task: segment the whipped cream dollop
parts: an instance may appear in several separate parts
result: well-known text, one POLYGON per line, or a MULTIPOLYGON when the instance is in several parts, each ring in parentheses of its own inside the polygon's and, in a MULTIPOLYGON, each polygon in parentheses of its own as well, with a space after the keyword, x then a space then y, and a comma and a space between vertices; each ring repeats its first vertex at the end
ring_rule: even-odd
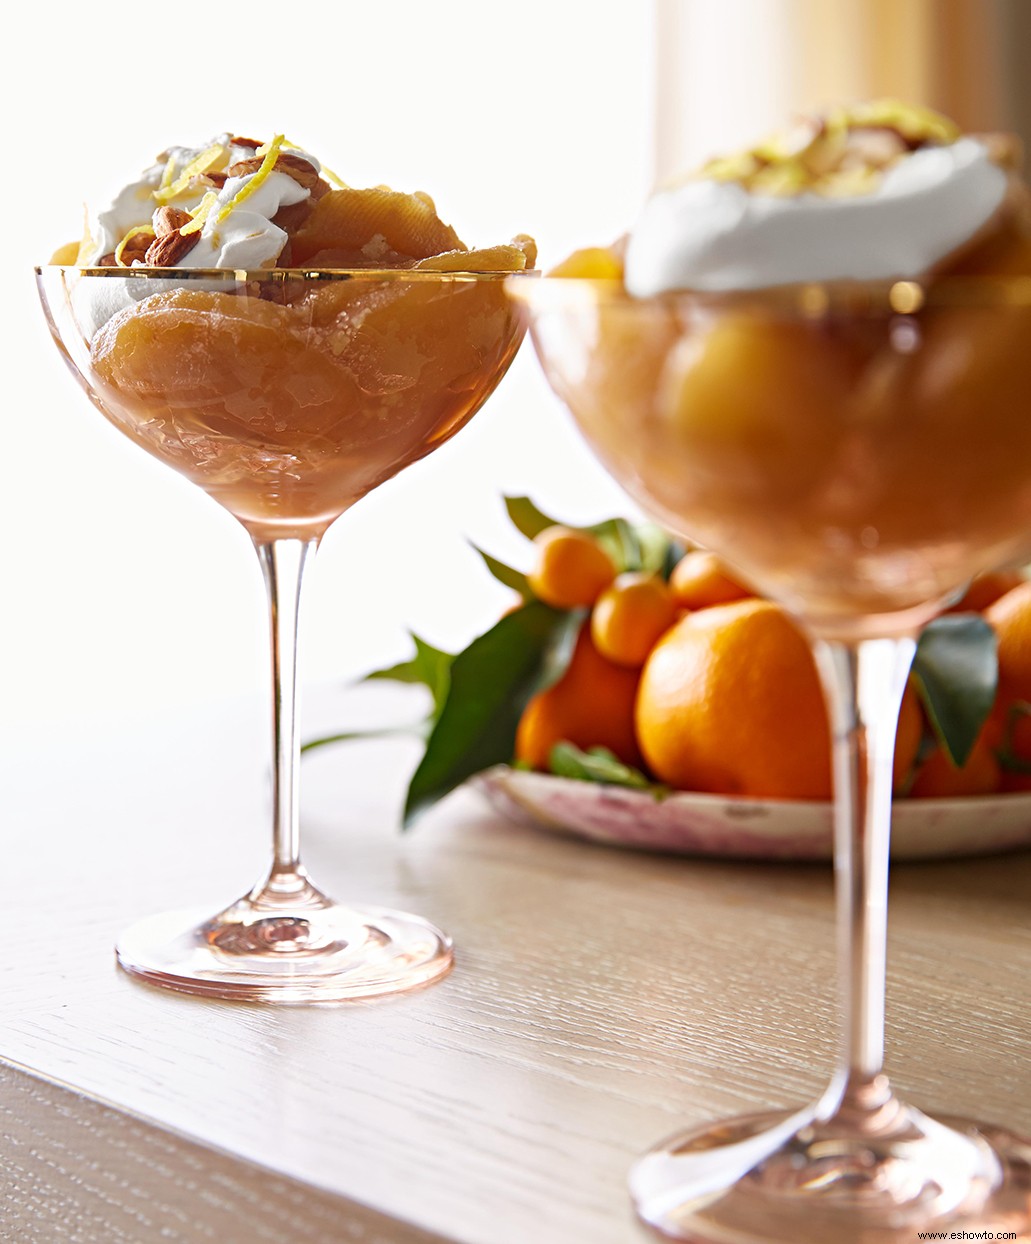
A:
POLYGON ((818 183, 770 193, 729 175, 701 176, 654 193, 628 238, 624 278, 627 291, 640 298, 680 289, 723 291, 756 289, 797 282, 915 279, 927 272, 986 225, 1002 203, 1008 187, 1008 174, 994 161, 986 143, 970 136, 947 142, 933 142, 896 154, 880 168, 863 167, 854 193, 843 192, 841 183, 829 192, 818 183))
MULTIPOLYGON (((164 209, 173 208, 182 224, 175 232, 183 235, 167 258, 156 263, 160 267, 253 270, 274 267, 288 240, 287 232, 273 222, 280 210, 310 200, 313 190, 272 164, 273 158, 293 157, 311 167, 304 180, 316 183, 323 169, 316 157, 277 138, 264 146, 222 133, 201 147, 170 147, 134 181, 122 188, 107 207, 87 213, 85 231, 74 263, 81 267, 113 267, 127 275, 76 282, 71 295, 74 312, 86 336, 91 336, 112 317, 147 296, 177 287, 174 279, 143 282, 130 278, 132 268, 156 264, 151 244, 162 231, 161 218, 164 209), (229 176, 229 171, 247 161, 254 170, 229 176)), ((218 280, 199 279, 190 288, 220 288, 218 280)))
MULTIPOLYGON (((260 160, 267 148, 242 142, 225 132, 201 147, 171 147, 137 179, 120 190, 109 206, 87 216, 86 232, 76 260, 79 266, 99 266, 132 231, 156 227, 160 208, 167 206, 203 219, 191 250, 175 260, 175 267, 261 268, 274 266, 289 237, 273 220, 281 209, 310 199, 311 191, 288 174, 275 169, 261 177, 252 193, 248 184, 260 177, 257 170, 238 176, 225 177, 225 171, 244 161, 260 160)), ((321 173, 321 163, 306 151, 281 143, 277 153, 297 157, 310 165, 316 177, 321 173)), ((145 263, 143 255, 120 256, 126 268, 145 263)))

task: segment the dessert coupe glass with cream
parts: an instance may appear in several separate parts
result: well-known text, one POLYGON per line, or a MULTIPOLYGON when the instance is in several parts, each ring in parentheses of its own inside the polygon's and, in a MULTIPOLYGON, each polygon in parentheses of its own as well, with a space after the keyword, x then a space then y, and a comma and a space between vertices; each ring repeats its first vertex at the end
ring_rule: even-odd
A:
POLYGON ((640 1216, 668 1237, 715 1243, 915 1244, 918 1231, 996 1231, 996 1238, 1031 1239, 1031 1142, 1002 1128, 963 1120, 934 1121, 897 1098, 882 1068, 888 842, 895 726, 917 632, 977 572, 1031 555, 1031 196, 1014 171, 1013 143, 964 136, 937 114, 883 102, 836 112, 655 193, 625 244, 574 254, 549 280, 512 289, 524 309, 547 377, 608 469, 642 505, 672 529, 715 550, 800 618, 812 637, 834 728, 836 859, 843 1022, 839 1070, 820 1101, 796 1112, 755 1114, 703 1126, 661 1144, 632 1168, 631 1189, 640 1216))
POLYGON ((182 991, 236 999, 284 1002, 333 1001, 401 990, 433 980, 449 969, 453 954, 448 937, 417 915, 336 903, 314 886, 300 861, 298 825, 296 667, 297 615, 302 576, 328 526, 362 496, 450 438, 479 408, 500 380, 518 348, 522 330, 503 289, 505 280, 532 269, 536 250, 529 237, 483 250, 469 250, 439 217, 428 195, 347 188, 307 153, 277 137, 266 144, 223 133, 205 148, 173 148, 88 222, 84 239, 59 251, 36 275, 54 340, 93 403, 128 437, 204 489, 245 526, 258 552, 270 603, 274 697, 274 830, 271 869, 247 895, 220 913, 177 912, 145 919, 118 939, 117 958, 129 974, 182 991))

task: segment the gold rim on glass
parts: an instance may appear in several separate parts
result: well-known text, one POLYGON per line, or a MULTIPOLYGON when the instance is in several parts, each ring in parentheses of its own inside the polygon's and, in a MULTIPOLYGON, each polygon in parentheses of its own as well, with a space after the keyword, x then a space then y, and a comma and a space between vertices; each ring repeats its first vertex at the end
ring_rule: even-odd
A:
POLYGON ((537 269, 518 271, 504 270, 476 271, 436 269, 372 268, 337 269, 331 268, 287 268, 251 269, 159 267, 138 266, 126 267, 84 267, 52 264, 35 266, 36 276, 42 276, 45 271, 56 270, 85 277, 184 281, 217 279, 244 282, 282 283, 300 280, 311 281, 390 280, 467 282, 493 281, 540 275, 537 269))
POLYGON ((748 290, 713 291, 686 289, 640 298, 630 294, 620 280, 544 276, 529 289, 512 286, 513 297, 530 301, 537 307, 567 306, 574 302, 649 307, 671 306, 685 303, 696 306, 742 306, 757 305, 817 319, 828 313, 891 314, 909 315, 925 309, 956 307, 1031 307, 1031 276, 966 277, 954 276, 923 280, 806 282, 748 290))

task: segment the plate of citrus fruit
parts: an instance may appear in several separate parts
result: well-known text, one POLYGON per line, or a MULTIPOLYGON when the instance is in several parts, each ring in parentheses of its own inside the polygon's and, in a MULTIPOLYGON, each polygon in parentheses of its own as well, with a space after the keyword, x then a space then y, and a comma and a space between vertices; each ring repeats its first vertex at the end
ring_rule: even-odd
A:
MULTIPOLYGON (((446 653, 416 637, 413 657, 368 677, 423 684, 433 698, 429 719, 420 725, 427 747, 407 789, 405 824, 470 779, 504 817, 565 835, 645 850, 769 859, 827 859, 832 851, 830 730, 817 671, 808 643, 790 616, 705 550, 684 547, 658 528, 617 518, 578 528, 551 519, 524 497, 505 498, 509 516, 530 543, 526 573, 480 553, 490 573, 514 592, 513 607, 458 655, 446 653)), ((924 858, 1001 851, 1031 844, 1031 582, 1016 570, 983 576, 921 636, 899 720, 893 767, 893 856, 924 858)), ((312 740, 306 747, 318 746, 351 735, 312 740)))

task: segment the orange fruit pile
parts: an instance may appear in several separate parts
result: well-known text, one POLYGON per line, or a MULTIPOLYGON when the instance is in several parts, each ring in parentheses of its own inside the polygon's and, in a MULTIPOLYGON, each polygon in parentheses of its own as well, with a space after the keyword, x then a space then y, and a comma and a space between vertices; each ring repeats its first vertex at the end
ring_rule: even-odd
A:
MULTIPOLYGON (((538 598, 556 607, 588 609, 568 671, 554 686, 530 699, 519 726, 515 759, 546 771, 552 747, 564 740, 583 750, 602 746, 658 782, 676 789, 758 798, 824 800, 831 798, 831 733, 821 685, 809 644, 792 618, 778 605, 757 595, 714 555, 700 549, 687 552, 666 576, 641 572, 617 573, 611 557, 591 533, 554 525, 536 536, 536 560, 527 580, 538 598)), ((1031 788, 1031 582, 1012 572, 997 572, 976 580, 955 608, 981 612, 998 636, 1000 679, 996 705, 964 765, 957 767, 932 734, 912 682, 903 699, 896 741, 894 780, 896 796, 942 797, 1031 788)))

